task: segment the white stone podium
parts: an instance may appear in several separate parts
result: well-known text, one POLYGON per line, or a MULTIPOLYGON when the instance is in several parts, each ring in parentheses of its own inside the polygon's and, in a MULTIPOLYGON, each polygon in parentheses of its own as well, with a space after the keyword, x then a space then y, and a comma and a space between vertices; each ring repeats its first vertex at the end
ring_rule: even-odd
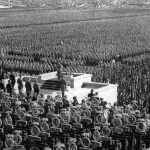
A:
MULTIPOLYGON (((63 76, 67 83, 67 89, 65 93, 67 96, 69 101, 72 101, 74 96, 76 96, 80 104, 83 98, 84 99, 90 93, 91 89, 94 89, 94 92, 98 92, 98 96, 102 98, 109 103, 114 104, 112 103, 117 102, 117 89, 118 85, 114 84, 104 83, 95 82, 91 82, 92 75, 91 74, 77 73, 73 73, 70 75, 69 75, 64 72, 63 71, 63 76)), ((53 73, 43 74, 38 76, 39 80, 39 83, 45 82, 44 81, 49 79, 53 80, 57 80, 57 75, 56 77, 57 72, 51 72, 53 73)), ((42 90, 43 93, 47 95, 48 94, 52 95, 53 96, 54 96, 61 92, 60 91, 48 90, 42 90)))
MULTIPOLYGON (((91 78, 92 76, 91 74, 77 73, 73 73, 70 75, 65 74, 67 73, 63 73, 65 80, 67 80, 67 89, 65 93, 67 96, 69 101, 72 101, 74 96, 76 96, 80 104, 82 100, 82 99, 86 98, 89 93, 90 93, 91 89, 94 89, 94 92, 98 92, 98 96, 102 98, 109 103, 114 104, 112 103, 117 102, 117 89, 118 85, 114 84, 104 83, 95 82, 91 82, 91 78)), ((52 80, 57 80, 57 72, 51 72, 49 73, 43 74, 36 76, 32 76, 22 77, 25 78, 30 78, 31 80, 32 85, 36 79, 37 80, 40 87, 44 81, 51 79, 52 80)), ((48 95, 56 96, 59 93, 61 93, 61 91, 49 90, 41 89, 41 92, 45 94, 45 98, 48 95)), ((16 82, 15 87, 15 91, 18 92, 18 86, 16 82)), ((5 79, 5 85, 7 84, 8 80, 9 79, 5 79)), ((25 86, 23 90, 25 93, 25 86)), ((17 81, 17 78, 16 79, 17 81)))
MULTIPOLYGON (((64 79, 66 80, 67 84, 67 89, 65 93, 67 96, 69 101, 72 101, 74 96, 76 96, 80 104, 82 100, 82 99, 86 98, 89 93, 90 93, 91 89, 94 89, 94 92, 98 92, 98 96, 102 98, 109 103, 114 104, 112 103, 117 102, 117 89, 118 85, 114 84, 104 83, 95 82, 91 82, 91 79, 92 75, 91 74, 77 73, 72 73, 71 75, 67 75, 64 71, 63 73, 64 79)), ((34 83, 35 79, 38 81, 39 86, 40 86, 47 80, 57 80, 57 72, 51 72, 49 73, 43 74, 36 76, 32 76, 22 77, 25 78, 29 78, 31 79, 31 83, 34 83)), ((49 90, 41 89, 41 92, 45 94, 45 96, 50 95, 54 96, 54 97, 59 93, 61 93, 61 91, 49 90)), ((17 90, 17 83, 15 86, 16 92, 17 90)), ((24 90, 25 92, 25 87, 24 90)), ((7 79, 6 80, 7 82, 7 79)), ((6 82, 5 83, 6 85, 6 82)))

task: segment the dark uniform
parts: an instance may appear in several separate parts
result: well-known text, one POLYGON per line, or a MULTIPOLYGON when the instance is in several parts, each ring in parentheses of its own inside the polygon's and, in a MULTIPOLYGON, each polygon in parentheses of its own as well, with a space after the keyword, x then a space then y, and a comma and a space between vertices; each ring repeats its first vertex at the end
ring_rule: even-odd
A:
POLYGON ((16 81, 15 80, 15 76, 12 72, 10 75, 10 77, 9 75, 12 85, 12 87, 13 89, 16 81))
POLYGON ((19 93, 21 93, 21 91, 23 88, 23 83, 21 78, 18 78, 17 80, 19 93))
POLYGON ((73 101, 72 105, 75 106, 77 106, 79 104, 76 96, 74 98, 73 96, 73 101))
POLYGON ((38 97, 39 93, 39 87, 37 83, 35 82, 33 86, 34 92, 35 95, 36 93, 38 97))
POLYGON ((26 91, 26 93, 31 93, 32 89, 30 81, 26 81, 25 85, 26 91))
POLYGON ((0 89, 2 89, 5 93, 5 87, 4 83, 0 80, 0 89))
POLYGON ((6 84, 7 93, 11 94, 9 95, 12 96, 12 90, 13 90, 11 81, 9 79, 7 86, 6 84))
POLYGON ((95 96, 94 91, 92 88, 91 91, 88 95, 89 96, 87 97, 91 99, 95 96))
POLYGON ((62 67, 60 63, 57 63, 57 72, 58 80, 60 80, 61 74, 61 69, 62 67))
POLYGON ((61 86, 62 96, 62 100, 64 98, 66 87, 66 82, 63 78, 59 81, 61 82, 61 86))
POLYGON ((63 106, 61 107, 65 108, 68 108, 70 106, 69 102, 65 97, 63 100, 63 106))

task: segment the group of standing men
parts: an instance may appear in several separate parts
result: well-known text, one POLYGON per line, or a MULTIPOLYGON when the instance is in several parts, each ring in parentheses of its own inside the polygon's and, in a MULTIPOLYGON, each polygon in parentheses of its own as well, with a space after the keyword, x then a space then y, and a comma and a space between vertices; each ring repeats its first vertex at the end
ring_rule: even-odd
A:
POLYGON ((12 95, 12 93, 16 82, 15 75, 13 73, 12 71, 10 75, 9 74, 9 79, 7 84, 6 85, 5 87, 4 79, 2 77, 0 80, 0 89, 4 90, 4 92, 6 92, 10 94, 11 97, 12 95))
MULTIPOLYGON (((22 95, 23 93, 23 88, 24 86, 23 81, 21 77, 21 74, 17 80, 16 80, 16 78, 13 72, 14 71, 12 71, 9 77, 8 83, 7 83, 5 87, 4 80, 5 79, 1 79, 0 82, 0 89, 4 90, 4 92, 7 92, 11 97, 14 90, 14 87, 16 83, 16 81, 17 81, 18 87, 19 95, 22 95)), ((27 93, 28 95, 31 94, 32 90, 32 86, 30 80, 31 79, 27 79, 25 82, 26 95, 27 93)), ((35 81, 33 85, 34 95, 36 94, 38 96, 40 91, 39 87, 36 81, 35 81)))
MULTIPOLYGON (((14 87, 16 83, 16 82, 17 80, 18 87, 19 95, 23 94, 23 91, 22 93, 24 85, 21 77, 21 74, 20 74, 18 79, 16 80, 16 78, 13 72, 13 70, 12 70, 9 76, 9 79, 7 84, 6 85, 5 87, 4 78, 0 78, 0 89, 4 90, 4 92, 7 92, 11 97, 14 90, 14 87)), ((63 99, 65 95, 66 86, 67 86, 65 79, 63 78, 62 69, 63 69, 61 64, 58 61, 57 66, 57 73, 58 79, 61 83, 61 87, 62 97, 63 99)), ((27 79, 25 82, 26 93, 27 95, 31 94, 32 90, 32 86, 30 80, 31 79, 27 79)), ((38 96, 40 91, 39 87, 36 81, 35 81, 33 85, 34 95, 37 95, 38 96)))

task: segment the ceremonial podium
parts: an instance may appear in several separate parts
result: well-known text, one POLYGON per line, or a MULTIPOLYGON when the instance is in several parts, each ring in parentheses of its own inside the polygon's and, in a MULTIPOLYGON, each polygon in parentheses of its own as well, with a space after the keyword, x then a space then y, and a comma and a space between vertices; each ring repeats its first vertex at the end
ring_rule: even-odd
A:
MULTIPOLYGON (((68 98, 68 100, 72 100, 74 96, 77 96, 79 103, 83 100, 82 99, 86 98, 89 93, 90 93, 91 89, 94 89, 95 94, 97 91, 98 95, 97 96, 102 98, 109 103, 114 104, 114 102, 117 102, 117 88, 118 86, 119 85, 106 83, 92 82, 92 76, 91 74, 79 73, 75 73, 67 74, 66 72, 62 72, 63 77, 65 80, 67 84, 67 88, 65 92, 65 96, 66 94, 68 98)), ((57 72, 49 72, 51 73, 42 74, 38 76, 38 83, 43 86, 41 86, 41 92, 45 94, 46 95, 51 95, 54 97, 59 93, 60 95, 61 91, 60 84, 61 84, 57 76, 57 72), (52 88, 49 88, 50 84, 52 88)))

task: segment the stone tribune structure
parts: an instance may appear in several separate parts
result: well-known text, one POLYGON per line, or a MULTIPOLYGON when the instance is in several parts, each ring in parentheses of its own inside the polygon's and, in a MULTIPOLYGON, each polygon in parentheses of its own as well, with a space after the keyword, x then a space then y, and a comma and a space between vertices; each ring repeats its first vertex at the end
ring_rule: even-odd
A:
MULTIPOLYGON (((117 89, 118 85, 114 84, 104 83, 95 82, 91 82, 91 78, 92 76, 91 74, 77 73, 73 73, 70 75, 69 73, 69 75, 64 72, 62 73, 65 80, 66 80, 67 86, 65 93, 65 95, 67 95, 69 101, 72 101, 74 96, 76 96, 80 104, 83 98, 84 99, 90 93, 91 89, 94 89, 95 94, 97 91, 98 95, 97 96, 104 99, 108 103, 114 104, 114 102, 117 102, 117 89)), ((40 92, 45 94, 45 98, 48 95, 57 96, 55 95, 61 94, 61 84, 57 77, 57 72, 52 72, 48 73, 42 74, 35 76, 22 76, 23 81, 24 81, 28 78, 29 78, 33 88, 33 84, 36 79, 40 88, 40 92)), ((15 86, 15 89, 17 93, 18 91, 18 86, 16 82, 15 86)), ((5 85, 7 84, 8 80, 9 79, 5 79, 5 85)), ((23 88, 23 92, 25 92, 25 88, 23 88)), ((18 77, 16 77, 16 81, 17 81, 18 77)))
MULTIPOLYGON (((97 92, 99 97, 103 98, 103 99, 109 103, 114 104, 112 103, 117 102, 117 89, 118 85, 114 84, 105 83, 93 82, 91 80, 92 75, 90 74, 78 73, 66 74, 64 71, 63 73, 63 77, 66 81, 67 85, 67 88, 65 92, 65 96, 66 94, 68 98, 68 100, 72 100, 74 96, 77 96, 78 101, 79 99, 79 104, 86 96, 87 98, 88 93, 90 93, 91 89, 94 89, 94 92, 97 92)), ((52 73, 42 74, 38 76, 39 83, 42 83, 41 90, 44 94, 48 94, 55 95, 59 92, 60 92, 59 84, 60 84, 57 78, 57 72, 50 72, 52 73), (56 84, 57 86, 53 85, 56 84), (53 88, 56 87, 56 89, 53 88)))

